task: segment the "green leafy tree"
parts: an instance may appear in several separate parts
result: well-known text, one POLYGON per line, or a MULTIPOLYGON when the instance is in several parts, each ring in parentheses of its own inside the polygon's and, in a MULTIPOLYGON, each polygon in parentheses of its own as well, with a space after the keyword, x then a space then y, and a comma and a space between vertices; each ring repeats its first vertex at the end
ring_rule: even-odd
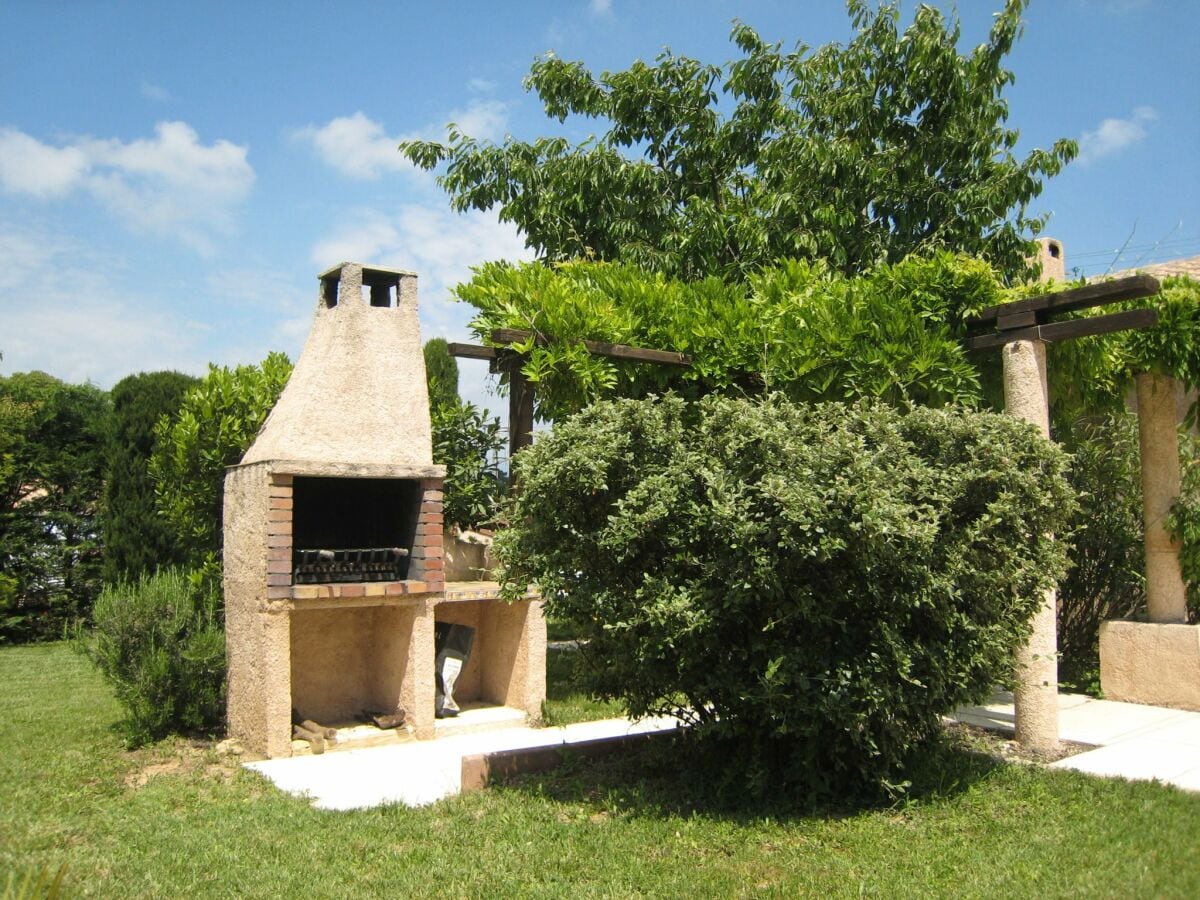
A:
POLYGON ((455 405, 458 400, 458 391, 459 375, 457 363, 454 357, 450 354, 447 341, 442 338, 434 338, 425 343, 423 349, 426 373, 430 402, 433 407, 455 405))
POLYGON ((149 462, 154 446, 154 429, 160 418, 178 413, 184 394, 199 381, 194 377, 171 371, 134 374, 118 382, 111 391, 113 412, 105 489, 104 554, 104 577, 106 582, 134 579, 161 567, 179 565, 185 561, 187 553, 157 509, 153 480, 149 471, 149 462))
POLYGON ((88 613, 100 588, 100 507, 109 406, 106 393, 90 385, 70 385, 39 371, 0 377, 0 537, 0 640, 24 641, 60 637, 67 623, 88 613))
POLYGON ((845 793, 899 785, 913 756, 940 728, 940 717, 961 704, 980 700, 1012 671, 1014 649, 1028 636, 1029 622, 1042 594, 1066 572, 1066 549, 1049 535, 1062 530, 1071 517, 1075 497, 1064 476, 1068 457, 1024 422, 993 414, 919 408, 906 415, 883 405, 791 404, 776 394, 761 402, 711 396, 691 405, 678 398, 598 403, 557 426, 515 460, 521 486, 497 545, 509 592, 538 583, 549 614, 569 621, 580 636, 590 687, 602 697, 622 699, 633 714, 675 713, 696 725, 691 734, 721 757, 716 771, 742 789, 845 793))
POLYGON ((638 61, 625 70, 596 76, 581 64, 549 55, 536 61, 525 81, 554 120, 576 115, 603 123, 605 132, 574 145, 561 136, 526 141, 509 137, 500 145, 471 138, 449 125, 447 143, 407 140, 399 148, 412 162, 428 170, 443 167, 438 179, 457 210, 498 208, 501 219, 517 224, 530 246, 547 261, 589 257, 629 262, 690 281, 712 275, 735 281, 782 257, 824 261, 841 272, 854 273, 913 254, 948 249, 980 256, 1013 281, 1027 276, 1030 241, 1046 219, 1027 215, 1028 204, 1078 151, 1069 139, 1017 158, 1018 131, 1005 125, 1009 109, 1002 93, 1014 77, 1002 64, 1020 33, 1025 0, 1007 0, 986 41, 968 54, 959 54, 960 23, 929 6, 919 6, 910 25, 901 31, 898 3, 871 8, 865 0, 848 0, 855 36, 847 43, 784 51, 739 22, 731 33, 740 56, 721 67, 665 52, 651 65, 638 61))
POLYGON ((247 450, 287 382, 293 367, 285 354, 273 352, 259 365, 243 365, 232 369, 210 365, 207 375, 186 394, 177 415, 163 417, 155 427, 155 446, 149 464, 159 510, 171 526, 193 563, 199 564, 219 551, 222 545, 223 491, 226 466, 236 464, 247 450))

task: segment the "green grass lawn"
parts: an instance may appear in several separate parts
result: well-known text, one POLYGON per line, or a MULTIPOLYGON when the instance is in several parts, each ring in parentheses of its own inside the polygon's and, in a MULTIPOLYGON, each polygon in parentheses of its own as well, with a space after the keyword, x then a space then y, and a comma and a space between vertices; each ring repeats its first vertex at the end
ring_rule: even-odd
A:
POLYGON ((111 695, 85 660, 59 644, 0 649, 0 721, 6 725, 0 763, 0 894, 8 873, 66 865, 66 892, 110 896, 482 896, 928 896, 1081 896, 1194 897, 1200 895, 1200 797, 1157 785, 1110 782, 1023 766, 1006 766, 958 749, 931 767, 931 778, 904 807, 801 815, 782 807, 717 809, 696 800, 696 777, 658 750, 559 770, 420 809, 393 807, 350 813, 321 812, 276 791, 258 776, 224 763, 213 751, 176 741, 128 754, 111 726, 119 713, 111 695))

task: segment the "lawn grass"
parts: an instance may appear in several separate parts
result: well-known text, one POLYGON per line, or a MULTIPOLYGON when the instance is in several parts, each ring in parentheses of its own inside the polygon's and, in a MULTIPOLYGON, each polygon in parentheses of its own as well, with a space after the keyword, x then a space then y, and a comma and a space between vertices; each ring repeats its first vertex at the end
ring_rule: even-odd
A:
POLYGON ((625 709, 618 702, 598 700, 588 694, 580 685, 579 668, 584 663, 579 650, 547 648, 547 696, 543 708, 543 722, 549 726, 565 725, 573 722, 590 721, 624 716, 625 709))
POLYGON ((1000 764, 962 750, 948 751, 931 765, 913 800, 895 809, 829 811, 801 814, 783 806, 720 808, 700 802, 696 776, 660 750, 583 764, 414 810, 396 806, 349 813, 322 812, 277 791, 255 774, 225 764, 214 752, 175 741, 127 754, 112 726, 119 712, 110 694, 85 660, 62 644, 0 649, 0 718, 7 726, 0 762, 0 886, 10 872, 65 867, 69 893, 127 897, 150 896, 607 896, 1100 896, 1200 896, 1200 797, 1157 785, 1102 781, 1074 773, 1000 764))

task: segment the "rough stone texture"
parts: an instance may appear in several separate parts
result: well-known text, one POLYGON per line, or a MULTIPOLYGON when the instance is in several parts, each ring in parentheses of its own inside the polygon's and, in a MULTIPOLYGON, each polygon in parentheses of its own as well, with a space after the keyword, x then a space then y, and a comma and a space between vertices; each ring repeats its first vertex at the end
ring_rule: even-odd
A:
POLYGON ((1119 621, 1103 622, 1100 629, 1101 684, 1106 699, 1200 711, 1200 626, 1119 621))
POLYGON ((417 312, 415 273, 370 267, 371 272, 394 276, 398 282, 396 307, 372 307, 362 295, 363 265, 347 262, 321 275, 326 280, 340 272, 336 305, 329 307, 319 291, 313 327, 286 388, 242 462, 273 460, 316 463, 320 466, 375 464, 416 471, 433 465, 428 395, 417 312))
POLYGON ((1051 280, 1062 283, 1065 279, 1065 251, 1061 242, 1054 238, 1042 238, 1037 241, 1039 247, 1038 260, 1042 267, 1040 281, 1045 282, 1051 280))
POLYGON ((224 497, 224 522, 239 522, 239 528, 227 530, 224 542, 224 587, 226 610, 226 637, 228 668, 228 722, 230 731, 252 754, 267 755, 267 729, 268 689, 264 667, 269 664, 263 649, 267 637, 264 617, 268 602, 265 595, 268 550, 267 517, 269 473, 266 465, 232 468, 226 475, 224 497))
MULTIPOLYGON (((1047 591, 1033 621, 1033 630, 1029 642, 1017 653, 1017 682, 1015 691, 1016 723, 1016 739, 1029 748, 1038 751, 1052 751, 1058 744, 1056 598, 1055 591, 1047 591)), ((1016 341, 1002 347, 1006 413, 1033 423, 1045 437, 1049 438, 1049 422, 1045 344, 1040 341, 1016 341)))
POLYGON ((472 539, 468 536, 446 533, 443 537, 445 572, 445 581, 450 582, 465 582, 486 580, 490 578, 495 567, 495 561, 490 554, 490 539, 486 542, 472 539))
POLYGON ((1169 376, 1141 373, 1136 376, 1142 484, 1144 503, 1145 561, 1148 617, 1152 623, 1187 623, 1186 591, 1179 564, 1180 543, 1171 538, 1164 521, 1180 492, 1181 480, 1178 446, 1177 414, 1183 392, 1181 382, 1169 376))

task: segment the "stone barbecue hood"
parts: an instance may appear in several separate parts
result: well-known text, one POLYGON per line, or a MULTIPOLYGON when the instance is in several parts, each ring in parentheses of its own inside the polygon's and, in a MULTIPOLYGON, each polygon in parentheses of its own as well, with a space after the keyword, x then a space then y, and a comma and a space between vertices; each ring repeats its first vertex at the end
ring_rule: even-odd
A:
POLYGON ((417 274, 345 262, 319 274, 320 289, 312 329, 289 381, 241 463, 273 462, 292 473, 335 476, 424 478, 442 476, 443 468, 433 465, 428 393, 417 311, 417 274))

